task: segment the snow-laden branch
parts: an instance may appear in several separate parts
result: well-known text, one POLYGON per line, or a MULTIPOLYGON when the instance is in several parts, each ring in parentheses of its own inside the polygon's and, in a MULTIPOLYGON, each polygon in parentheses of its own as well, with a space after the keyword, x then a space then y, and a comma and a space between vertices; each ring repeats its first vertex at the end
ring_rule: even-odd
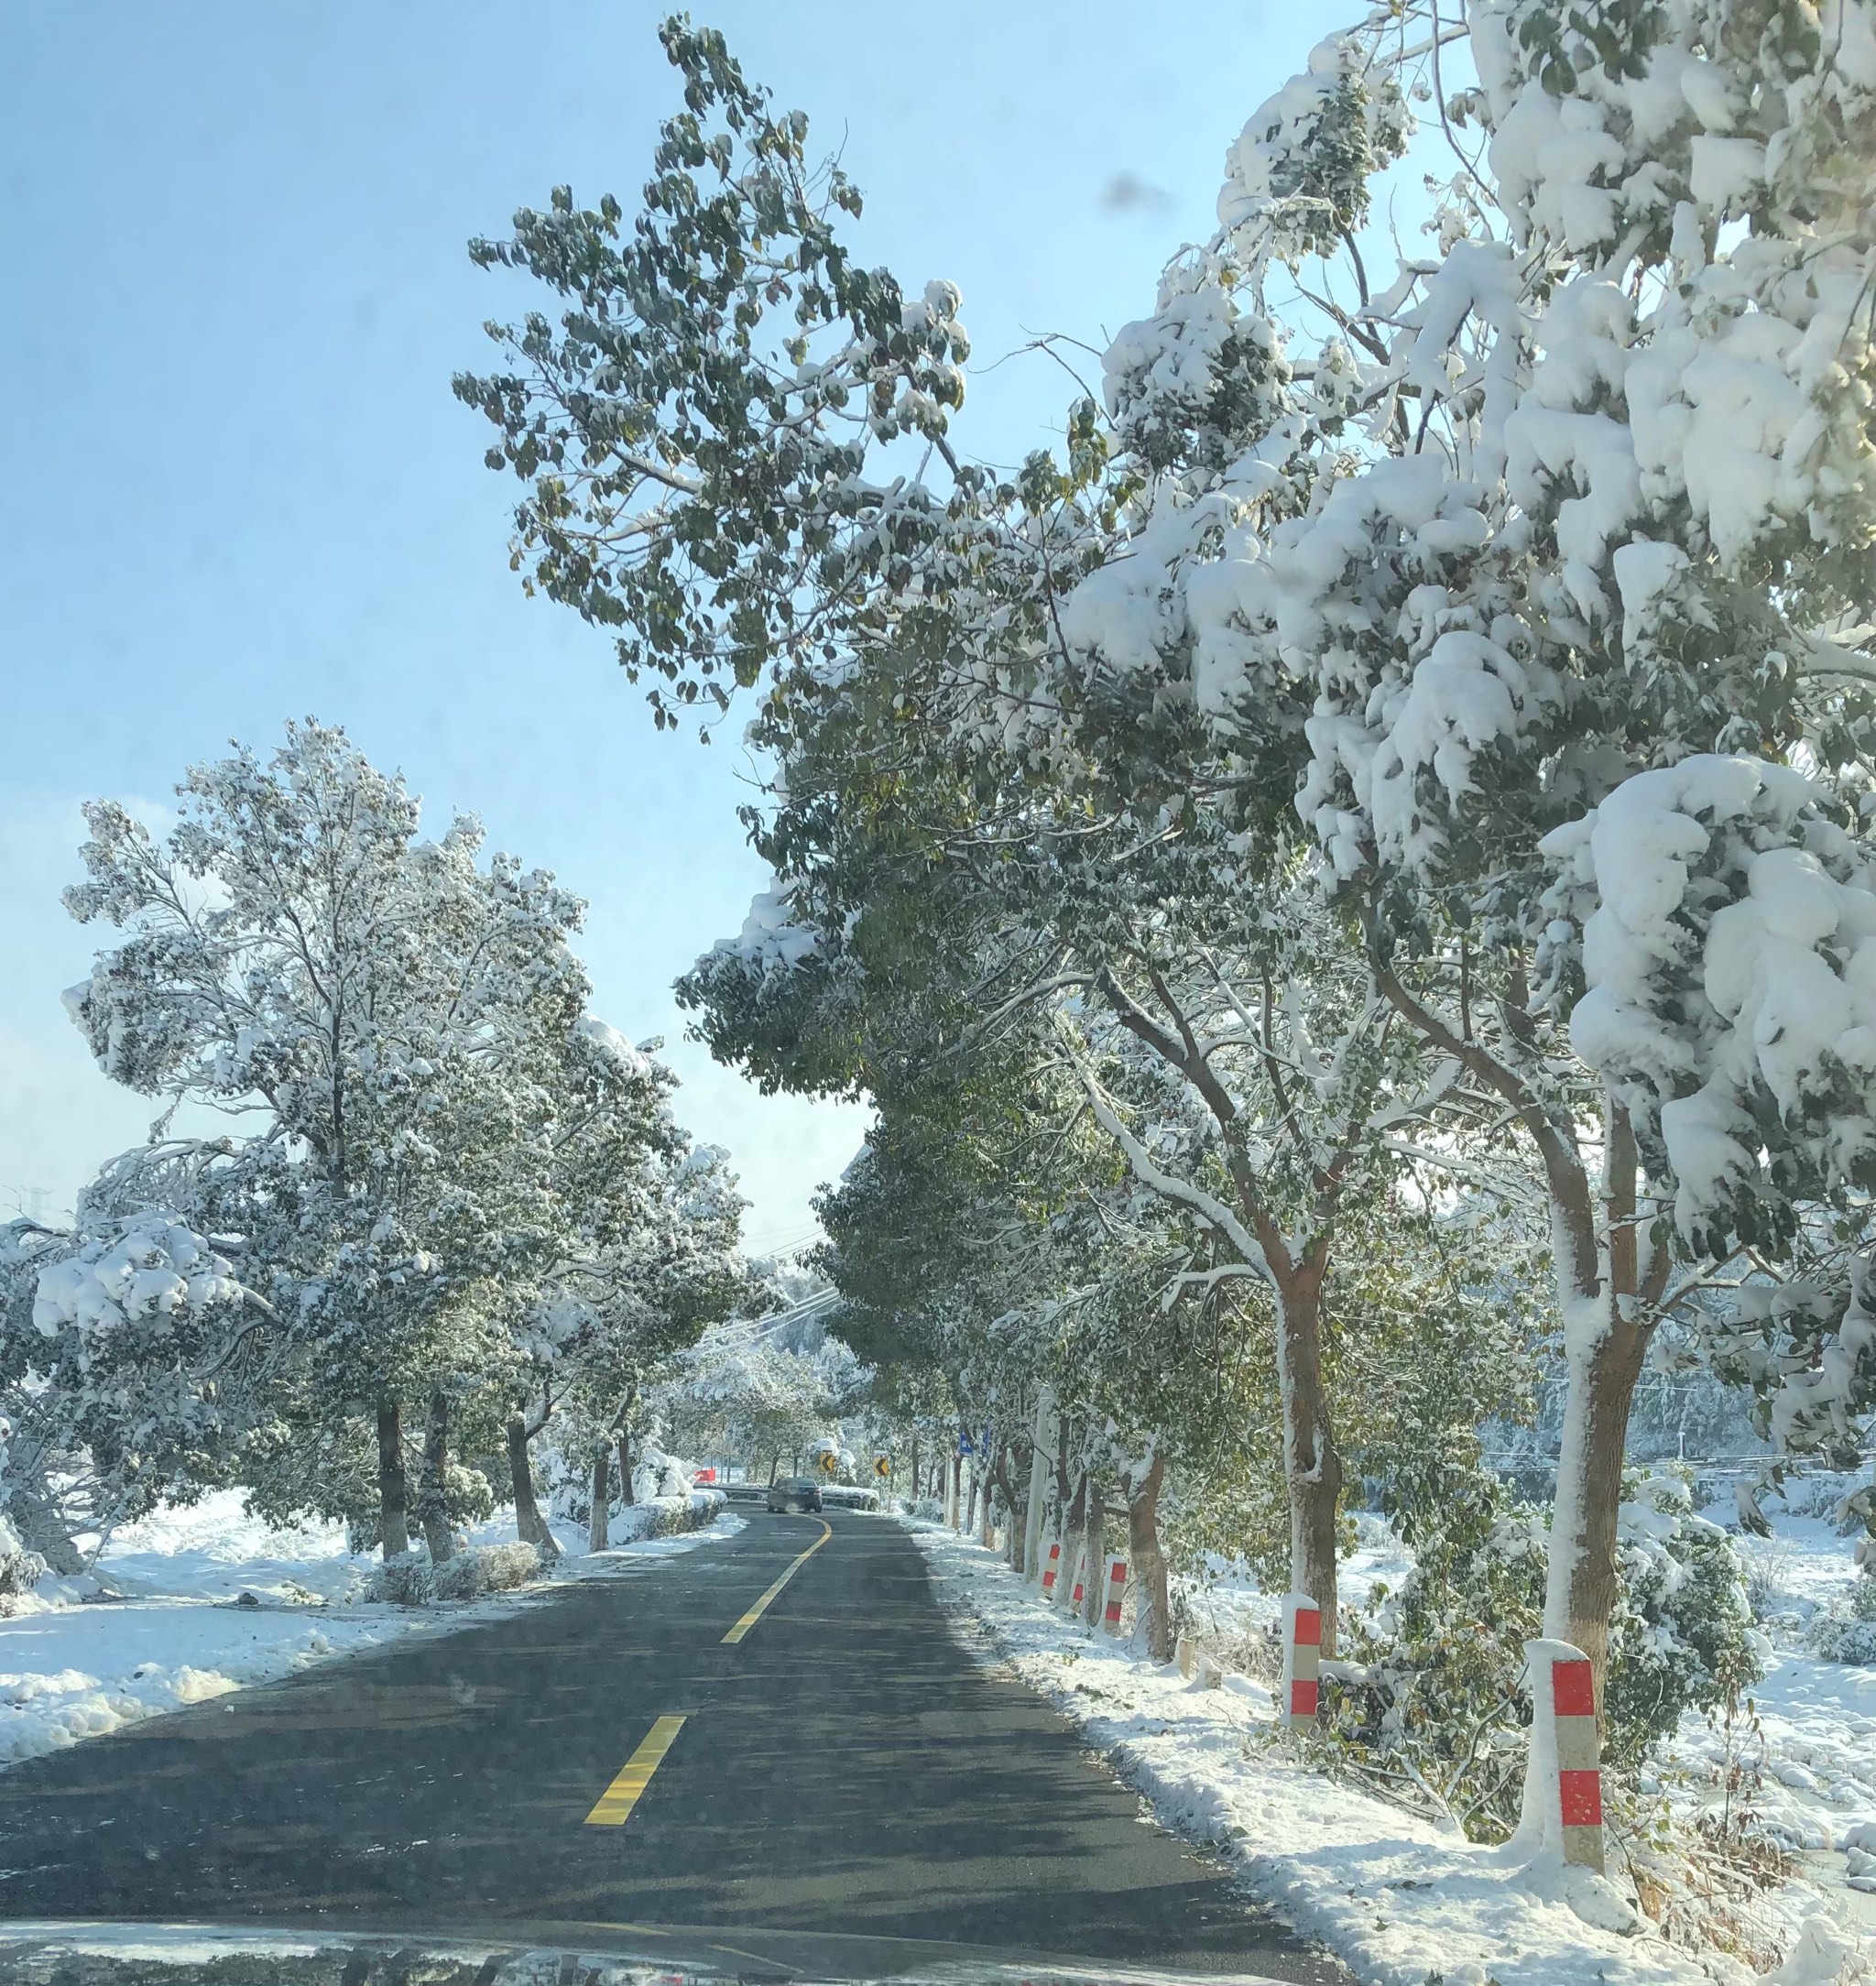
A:
POLYGON ((1141 1142, 1130 1132, 1105 1097, 1092 1073, 1077 1061, 1076 1069, 1095 1118, 1125 1155, 1137 1179, 1170 1201, 1187 1206, 1227 1238, 1249 1266, 1275 1285, 1266 1254, 1229 1206, 1190 1181, 1183 1180, 1156 1165, 1141 1142))

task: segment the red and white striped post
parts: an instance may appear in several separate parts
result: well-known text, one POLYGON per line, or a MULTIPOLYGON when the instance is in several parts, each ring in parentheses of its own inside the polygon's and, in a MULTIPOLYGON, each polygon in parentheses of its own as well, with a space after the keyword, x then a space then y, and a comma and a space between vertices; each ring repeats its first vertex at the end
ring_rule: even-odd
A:
POLYGON ((1580 1649, 1562 1641, 1536 1640, 1525 1644, 1533 1696, 1535 1751, 1545 1776, 1546 1820, 1555 1819, 1564 1862, 1604 1871, 1605 1857, 1599 1762, 1599 1734, 1591 1664, 1580 1649))
POLYGON ((1078 1614, 1082 1607, 1085 1589, 1088 1554, 1085 1543, 1076 1552, 1070 1602, 1071 1610, 1078 1614))
POLYGON ((1041 1587, 1042 1595, 1046 1599, 1055 1599, 1059 1577, 1062 1548, 1059 1538, 1049 1544, 1043 1567, 1041 1587))
POLYGON ((1108 1570, 1104 1621, 1106 1631, 1111 1637, 1121 1634, 1122 1605, 1128 1577, 1128 1565, 1124 1558, 1117 1556, 1112 1559, 1108 1570))
POLYGON ((1284 1640, 1282 1702, 1284 1725, 1291 1728, 1313 1725, 1317 1719, 1320 1689, 1319 1677, 1323 1620, 1320 1605, 1307 1595, 1292 1592, 1284 1599, 1284 1640))

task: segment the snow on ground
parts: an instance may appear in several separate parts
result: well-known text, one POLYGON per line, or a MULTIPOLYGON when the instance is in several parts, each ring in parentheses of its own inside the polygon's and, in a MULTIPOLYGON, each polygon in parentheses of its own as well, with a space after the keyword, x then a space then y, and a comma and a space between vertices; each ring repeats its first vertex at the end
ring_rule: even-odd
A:
POLYGON ((1663 1757, 1661 1781, 1674 1795, 1676 1772, 1688 1777, 1684 1804, 1711 1809, 1729 1762, 1742 1763, 1751 1780, 1743 1795, 1755 1830, 1805 1857, 1807 1871, 1866 1936, 1876 1935, 1876 1669, 1820 1661, 1804 1646, 1805 1627, 1817 1610, 1842 1599, 1855 1574, 1852 1543, 1820 1516, 1789 1513, 1770 1503, 1765 1513, 1774 1527, 1772 1538, 1742 1537, 1740 1541, 1773 1653, 1764 1677, 1750 1693, 1759 1729, 1729 1732, 1690 1713, 1663 1757))
MULTIPOLYGON (((274 1531, 243 1511, 239 1492, 214 1492, 189 1508, 165 1509, 116 1534, 93 1577, 42 1580, 27 1610, 0 1620, 0 1766, 185 1705, 293 1673, 312 1664, 414 1633, 442 1633, 500 1616, 531 1601, 552 1580, 640 1574, 658 1560, 739 1531, 744 1520, 724 1511, 705 1529, 669 1537, 638 1539, 597 1555, 586 1554, 584 1527, 553 1522, 565 1555, 541 1583, 459 1606, 418 1611, 365 1599, 372 1558, 348 1553, 343 1524, 274 1531)), ((511 1511, 469 1532, 470 1544, 502 1543, 514 1535, 511 1511)))
POLYGON ((1270 1692, 1239 1675, 1208 1690, 1137 1656, 1128 1643, 1089 1631, 1020 1581, 998 1556, 937 1526, 912 1524, 938 1595, 972 1652, 1008 1669, 1062 1708, 1167 1825, 1232 1857, 1249 1887, 1303 1934, 1318 1939, 1351 1967, 1363 1986, 1686 1986, 1707 1978, 1751 1976, 1721 1960, 1709 1973, 1644 1929, 1631 1937, 1596 1927, 1577 1915, 1561 1885, 1504 1866, 1498 1852, 1303 1767, 1276 1729, 1270 1692))
MULTIPOLYGON (((1280 1599, 1263 1593, 1248 1564, 1208 1554, 1205 1578, 1181 1582, 1181 1594, 1198 1626, 1203 1642, 1225 1654, 1278 1631, 1282 1610, 1280 1599)), ((1345 1606, 1367 1608, 1379 1583, 1397 1591, 1412 1567, 1412 1555, 1381 1518, 1364 1511, 1356 1515, 1357 1546, 1338 1566, 1338 1590, 1345 1606)))
MULTIPOLYGON (((1764 1679, 1750 1694, 1759 1728, 1726 1728, 1691 1711, 1645 1786, 1664 1791, 1682 1813, 1711 1811, 1720 1804, 1729 1766, 1744 1766, 1752 1831, 1805 1858, 1807 1872, 1846 1920, 1876 1936, 1876 1872, 1864 1872, 1863 1855, 1876 1855, 1876 1670, 1819 1661, 1804 1646, 1805 1629, 1815 1611, 1842 1599, 1856 1572, 1851 1542, 1821 1515, 1792 1512, 1767 1500, 1772 1536, 1738 1539, 1773 1649, 1764 1679)), ((1205 1642, 1229 1659, 1249 1657, 1254 1642, 1276 1627, 1280 1602, 1260 1591, 1249 1567, 1216 1559, 1204 1581, 1186 1584, 1183 1592, 1205 1642)), ((1357 1514, 1358 1546, 1339 1568, 1344 1602, 1364 1607, 1378 1581, 1397 1589, 1412 1567, 1411 1555, 1379 1517, 1357 1514)))

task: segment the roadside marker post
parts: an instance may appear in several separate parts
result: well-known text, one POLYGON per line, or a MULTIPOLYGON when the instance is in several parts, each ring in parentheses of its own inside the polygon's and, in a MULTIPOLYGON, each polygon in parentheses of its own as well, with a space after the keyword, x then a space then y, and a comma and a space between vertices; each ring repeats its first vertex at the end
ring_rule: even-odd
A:
POLYGON ((1043 1598, 1055 1599, 1062 1553, 1061 1542, 1057 1540, 1050 1544, 1043 1566, 1041 1588, 1043 1598))
POLYGON ((1105 1630, 1111 1637, 1121 1634, 1122 1604, 1127 1583, 1128 1566, 1125 1558, 1115 1556, 1109 1564, 1104 1620, 1105 1630))
POLYGON ((1534 1708, 1533 1745, 1545 1779, 1545 1801, 1558 1827, 1564 1862, 1602 1872, 1606 1867, 1599 1762, 1599 1735, 1592 1666, 1581 1650, 1562 1641, 1534 1640, 1526 1643, 1534 1708))
POLYGON ((1313 1725, 1316 1721, 1319 1707, 1322 1612, 1318 1604, 1307 1595, 1292 1592, 1284 1599, 1284 1658, 1282 1680, 1283 1722, 1291 1728, 1313 1725))
POLYGON ((1072 1610, 1078 1612, 1082 1606, 1085 1589, 1086 1566, 1087 1554, 1085 1544, 1077 1553, 1070 1605, 1072 1610))

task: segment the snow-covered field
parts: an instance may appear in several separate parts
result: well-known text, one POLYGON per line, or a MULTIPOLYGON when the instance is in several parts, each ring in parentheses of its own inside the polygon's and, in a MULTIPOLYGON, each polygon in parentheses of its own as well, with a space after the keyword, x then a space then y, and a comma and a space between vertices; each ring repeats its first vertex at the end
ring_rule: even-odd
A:
MULTIPOLYGON (((1854 1571, 1850 1543, 1819 1517, 1786 1514, 1772 1504, 1767 1510, 1774 1535, 1741 1541, 1774 1650, 1765 1675, 1751 1695, 1758 1729, 1729 1740, 1751 1776, 1745 1795, 1755 1828, 1794 1851, 1803 1852, 1812 1878, 1833 1895, 1840 1914, 1876 1939, 1876 1668, 1819 1661, 1804 1647, 1805 1630, 1813 1614, 1844 1594, 1854 1571)), ((1674 1794, 1675 1772, 1687 1774, 1689 1802, 1710 1806, 1718 1796, 1709 1787, 1727 1764, 1728 1736, 1690 1715, 1663 1760, 1663 1784, 1674 1794)))
MULTIPOLYGON (((417 1611, 364 1598, 373 1560, 348 1553, 343 1525, 275 1531, 243 1512, 238 1492, 215 1492, 191 1508, 163 1510, 117 1535, 92 1577, 42 1580, 27 1610, 0 1620, 0 1766, 59 1748, 164 1711, 262 1682, 407 1634, 446 1632, 528 1605, 546 1582, 461 1605, 417 1611)), ((724 1511, 707 1529, 674 1536, 622 1543, 605 1554, 587 1555, 584 1527, 554 1522, 564 1555, 547 1580, 619 1576, 741 1528, 743 1519, 724 1511)), ((514 1534, 511 1511, 470 1533, 471 1544, 503 1542, 514 1534)))
MULTIPOLYGON (((1596 1926, 1606 1899, 1575 1893, 1507 1866, 1497 1852, 1304 1767, 1276 1732, 1270 1692, 1241 1675, 1209 1690, 1144 1661, 1128 1643, 1086 1631, 1011 1575, 1000 1557, 935 1526, 913 1524, 937 1590, 966 1643, 1058 1704, 1168 1825, 1192 1839, 1214 1843, 1238 1862, 1247 1883, 1304 1935, 1318 1938, 1351 1967, 1364 1986, 1641 1986, 1641 1982, 1745 1981, 1746 1968, 1717 1957, 1707 1970, 1642 1927, 1630 1935, 1596 1926)), ((1767 1682, 1761 1712, 1771 1758, 1795 1763, 1830 1730, 1828 1768, 1807 1767, 1824 1788, 1817 1795, 1766 1779, 1772 1792, 1834 1817, 1836 1841, 1853 1810, 1847 1794, 1834 1805, 1827 1776, 1860 1741, 1838 1715, 1846 1703, 1876 1708, 1876 1675, 1783 1654, 1767 1682)), ((1242 1586, 1222 1581, 1210 1595, 1223 1626, 1257 1623, 1272 1604, 1242 1586)), ((1796 1927, 1812 1910, 1845 1920, 1863 1900, 1839 1892, 1834 1900, 1787 1889, 1772 1904, 1796 1927)), ((1398 1548, 1365 1545, 1355 1583, 1400 1571, 1398 1548)), ((1834 1980, 1838 1962, 1825 1959, 1774 1977, 1805 1982, 1834 1980)), ((1862 1738, 1861 1773, 1838 1776, 1860 1788, 1876 1770, 1876 1738, 1862 1738)), ((1845 1565, 1849 1548, 1831 1539, 1845 1565)))

